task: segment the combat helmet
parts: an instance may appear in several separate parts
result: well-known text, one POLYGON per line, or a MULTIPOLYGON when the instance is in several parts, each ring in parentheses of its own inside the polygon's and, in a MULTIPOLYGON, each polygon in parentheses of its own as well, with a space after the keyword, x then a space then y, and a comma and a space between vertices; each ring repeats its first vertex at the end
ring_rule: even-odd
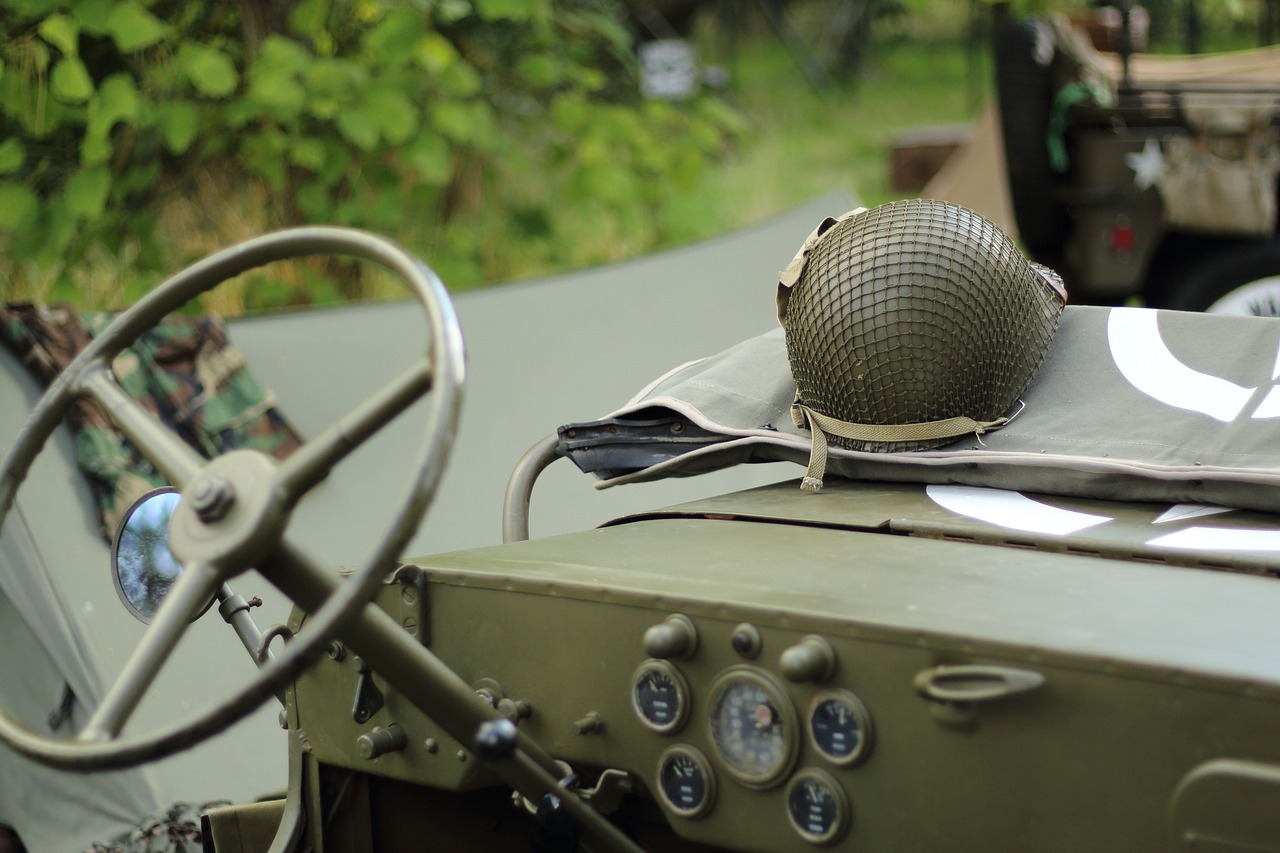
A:
POLYGON ((925 450, 1002 427, 1035 374, 1052 340, 1067 296, 1056 272, 1027 260, 1010 238, 989 220, 962 206, 939 200, 906 200, 854 211, 823 221, 779 277, 777 304, 797 393, 791 413, 796 426, 812 433, 813 447, 802 489, 819 491, 826 465, 828 439, 844 449, 875 452, 925 450))

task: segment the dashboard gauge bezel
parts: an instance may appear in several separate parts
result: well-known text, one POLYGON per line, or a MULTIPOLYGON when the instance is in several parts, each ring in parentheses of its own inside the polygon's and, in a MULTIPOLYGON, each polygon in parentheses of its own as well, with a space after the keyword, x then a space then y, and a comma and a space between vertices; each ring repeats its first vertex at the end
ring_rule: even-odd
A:
POLYGON ((844 689, 827 689, 815 695, 810 703, 806 719, 806 728, 810 743, 816 752, 825 760, 836 766, 843 767, 854 767, 866 761, 870 754, 874 743, 874 725, 872 717, 865 704, 853 693, 844 689), (857 720, 860 728, 860 737, 857 749, 847 756, 837 756, 830 753, 821 746, 814 728, 814 720, 819 708, 828 701, 837 701, 846 706, 857 720))
POLYGON ((714 806, 718 792, 715 773, 711 763, 701 751, 687 744, 675 744, 664 750, 658 761, 655 785, 659 800, 665 809, 678 816, 687 819, 698 819, 708 814, 714 806), (663 785, 663 771, 669 760, 679 757, 687 758, 697 765, 702 774, 705 785, 704 795, 700 803, 694 808, 682 808, 670 799, 663 785))
POLYGON ((840 841, 848 830, 852 822, 852 810, 848 796, 844 789, 831 774, 821 768, 803 768, 792 776, 785 791, 784 802, 788 821, 797 834, 806 841, 817 846, 828 846, 840 841), (836 808, 836 816, 830 829, 823 833, 815 833, 800 824, 797 820, 792 808, 792 798, 797 788, 807 781, 817 782, 828 789, 836 808))
POLYGON ((709 688, 707 703, 707 716, 708 734, 714 757, 730 776, 748 788, 759 790, 775 787, 783 781, 796 762, 802 737, 798 715, 787 689, 781 680, 765 671, 743 664, 728 668, 716 677, 709 688), (733 688, 748 685, 762 690, 778 712, 778 720, 782 727, 783 752, 780 761, 765 773, 750 773, 736 764, 726 755, 717 731, 717 712, 723 699, 733 688))
POLYGON ((688 683, 684 676, 674 664, 662 659, 650 658, 641 663, 634 672, 630 682, 630 704, 640 722, 650 730, 660 734, 669 735, 680 731, 690 718, 691 695, 688 683), (670 723, 660 724, 650 719, 644 712, 640 705, 637 694, 637 689, 642 678, 650 672, 658 672, 669 680, 675 687, 678 704, 674 718, 670 723))

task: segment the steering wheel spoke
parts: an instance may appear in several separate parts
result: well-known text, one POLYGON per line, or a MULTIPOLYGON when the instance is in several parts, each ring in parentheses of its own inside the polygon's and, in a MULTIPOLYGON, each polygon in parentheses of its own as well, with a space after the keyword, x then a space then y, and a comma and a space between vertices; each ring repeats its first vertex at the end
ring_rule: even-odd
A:
POLYGON ((76 384, 76 390, 99 404, 113 422, 156 467, 175 488, 182 489, 206 461, 188 445, 178 438, 149 411, 120 387, 104 360, 98 360, 86 366, 82 371, 76 384))
POLYGON ((430 361, 424 358, 406 370, 359 406, 303 445, 278 466, 276 478, 281 496, 290 503, 295 503, 308 491, 324 479, 332 468, 390 421, 431 390, 434 378, 430 361))
POLYGON ((139 702, 195 617, 206 607, 221 585, 220 574, 207 562, 186 566, 164 599, 138 646, 134 650, 78 737, 85 741, 109 740, 118 736, 139 702))

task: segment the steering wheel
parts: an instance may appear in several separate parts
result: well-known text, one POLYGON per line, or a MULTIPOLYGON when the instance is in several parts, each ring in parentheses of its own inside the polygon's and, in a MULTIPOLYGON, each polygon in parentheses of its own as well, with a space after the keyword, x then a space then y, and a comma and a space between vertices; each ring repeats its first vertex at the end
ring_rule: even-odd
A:
POLYGON ((435 493, 456 432, 464 378, 464 350, 459 324, 442 282, 428 267, 392 241, 351 229, 315 227, 286 230, 248 241, 209 257, 172 277, 119 316, 65 368, 40 400, 0 464, 0 530, 34 459, 74 401, 89 397, 183 495, 170 525, 170 547, 184 568, 125 665, 77 737, 62 741, 33 733, 0 709, 0 741, 42 764, 73 770, 120 769, 173 754, 232 725, 279 691, 319 654, 325 644, 368 600, 416 530, 435 493), (144 332, 191 299, 236 275, 270 262, 318 254, 341 255, 380 264, 411 288, 427 317, 430 337, 426 355, 281 463, 255 450, 235 450, 207 462, 121 389, 111 370, 111 361, 144 332), (324 571, 283 538, 294 506, 334 466, 430 390, 426 431, 400 510, 366 562, 321 602, 309 594, 301 604, 310 611, 306 630, 281 648, 239 692, 167 728, 123 738, 121 732, 188 625, 228 578, 253 567, 275 585, 295 588, 324 571))

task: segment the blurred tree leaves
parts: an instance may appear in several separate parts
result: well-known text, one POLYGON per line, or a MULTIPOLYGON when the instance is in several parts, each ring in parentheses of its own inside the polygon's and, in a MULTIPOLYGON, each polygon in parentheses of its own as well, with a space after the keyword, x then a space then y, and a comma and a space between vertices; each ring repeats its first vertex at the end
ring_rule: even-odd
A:
MULTIPOLYGON (((260 184, 260 227, 329 222, 381 230, 432 253, 431 262, 469 279, 512 273, 499 256, 504 230, 546 243, 544 258, 570 255, 557 242, 557 208, 573 204, 626 221, 674 188, 689 188, 742 128, 736 112, 708 95, 682 104, 641 102, 621 0, 238 0, 0 0, 0 242, 0 279, 55 278, 87 256, 134 247, 129 254, 141 274, 157 279, 189 259, 171 231, 159 231, 165 204, 192 191, 197 176, 221 175, 213 186, 229 195, 260 184)), ((220 205, 205 203, 198 211, 212 218, 220 205)))

